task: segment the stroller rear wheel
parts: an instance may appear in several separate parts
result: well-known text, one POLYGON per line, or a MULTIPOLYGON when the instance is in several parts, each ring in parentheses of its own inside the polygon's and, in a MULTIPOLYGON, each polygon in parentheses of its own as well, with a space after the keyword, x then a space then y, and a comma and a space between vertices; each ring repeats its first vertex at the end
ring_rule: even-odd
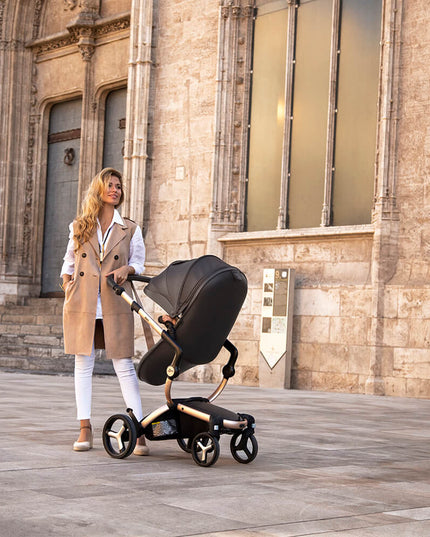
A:
POLYGON ((214 436, 209 433, 203 432, 204 433, 197 434, 192 441, 191 446, 191 453, 194 461, 199 465, 205 467, 213 465, 218 459, 220 452, 219 442, 214 436))
POLYGON ((177 442, 179 446, 183 451, 187 453, 191 453, 191 449, 192 439, 183 438, 179 438, 178 437, 177 442))
POLYGON ((121 459, 129 456, 133 451, 136 445, 137 439, 137 434, 135 426, 132 420, 128 415, 117 414, 110 417, 105 423, 103 430, 103 444, 106 451, 113 458, 121 459))
POLYGON ((254 460, 257 455, 258 451, 258 444, 254 434, 250 434, 245 431, 243 431, 235 434, 231 439, 230 444, 230 448, 232 455, 237 462, 241 463, 246 464, 254 460))

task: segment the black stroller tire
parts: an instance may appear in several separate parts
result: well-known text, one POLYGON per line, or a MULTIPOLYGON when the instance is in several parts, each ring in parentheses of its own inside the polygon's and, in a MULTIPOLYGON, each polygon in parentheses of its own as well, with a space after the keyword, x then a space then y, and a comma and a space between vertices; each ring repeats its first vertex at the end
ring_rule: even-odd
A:
POLYGON ((244 464, 250 463, 252 461, 256 458, 258 451, 258 444, 254 434, 250 434, 245 431, 235 433, 231 439, 230 444, 230 448, 233 458, 238 462, 244 464))
POLYGON ((192 449, 191 450, 192 439, 183 438, 179 438, 178 437, 177 442, 179 446, 183 451, 187 453, 191 453, 192 449))
POLYGON ((191 452, 193 460, 200 466, 207 467, 215 464, 218 459, 220 453, 219 440, 209 433, 204 432, 196 435, 193 439, 191 445, 191 452))
POLYGON ((128 415, 121 414, 117 414, 110 417, 105 423, 103 430, 103 444, 106 451, 112 458, 120 459, 128 457, 133 451, 136 445, 137 439, 137 434, 135 426, 132 420, 128 415))

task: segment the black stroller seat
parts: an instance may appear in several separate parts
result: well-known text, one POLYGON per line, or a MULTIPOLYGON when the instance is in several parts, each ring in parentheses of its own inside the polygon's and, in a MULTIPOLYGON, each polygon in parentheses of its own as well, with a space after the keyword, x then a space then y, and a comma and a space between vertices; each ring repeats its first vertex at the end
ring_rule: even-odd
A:
POLYGON ((230 451, 238 462, 249 463, 257 456, 258 446, 254 434, 255 422, 251 415, 233 412, 213 404, 235 372, 234 368, 238 355, 237 349, 227 338, 243 304, 247 291, 247 280, 243 273, 215 256, 208 255, 192 260, 174 262, 156 277, 133 276, 129 279, 147 282, 144 293, 161 306, 176 323, 170 325, 169 330, 164 330, 118 285, 111 281, 111 287, 162 337, 141 359, 137 369, 139 379, 153 385, 165 384, 166 404, 148 415, 139 423, 130 408, 127 415, 113 415, 106 421, 103 432, 103 440, 106 451, 114 458, 125 458, 133 452, 138 437, 143 435, 150 440, 176 439, 181 448, 192 455, 195 462, 201 466, 209 466, 215 463, 219 455, 219 439, 222 434, 231 434, 230 451), (223 346, 230 354, 228 362, 223 369, 223 379, 212 395, 207 398, 194 397, 183 399, 171 399, 171 383, 182 373, 195 366, 207 364, 216 358, 223 346))

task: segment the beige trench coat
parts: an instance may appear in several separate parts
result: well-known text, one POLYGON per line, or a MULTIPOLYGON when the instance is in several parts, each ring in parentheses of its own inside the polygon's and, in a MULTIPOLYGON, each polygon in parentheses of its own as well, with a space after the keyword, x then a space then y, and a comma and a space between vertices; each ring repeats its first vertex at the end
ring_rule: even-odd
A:
MULTIPOLYGON (((137 225, 128 219, 124 219, 124 225, 114 224, 107 245, 103 262, 99 262, 99 245, 96 231, 87 242, 83 244, 75 255, 75 266, 73 280, 66 287, 63 311, 63 328, 65 353, 90 355, 95 337, 96 315, 98 291, 100 285, 103 319, 104 345, 98 345, 99 337, 96 338, 96 348, 106 348, 106 358, 127 358, 134 355, 134 324, 133 315, 129 305, 108 286, 106 274, 124 265, 128 265, 130 243, 137 225)), ((130 282, 126 282, 123 286, 130 297, 132 293, 130 282)))

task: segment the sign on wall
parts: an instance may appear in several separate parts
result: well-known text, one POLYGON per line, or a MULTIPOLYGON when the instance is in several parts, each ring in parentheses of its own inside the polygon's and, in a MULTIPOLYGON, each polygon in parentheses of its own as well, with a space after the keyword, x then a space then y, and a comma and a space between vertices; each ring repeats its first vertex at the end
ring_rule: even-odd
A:
MULTIPOLYGON (((289 387, 291 364, 291 349, 294 289, 294 269, 288 269, 278 268, 276 269, 264 269, 263 277, 262 310, 262 320, 260 342, 260 353, 272 373, 279 362, 283 360, 283 364, 278 366, 281 378, 272 380, 271 384, 278 384, 283 387, 289 387)), ((260 379, 264 377, 261 373, 260 379)))

